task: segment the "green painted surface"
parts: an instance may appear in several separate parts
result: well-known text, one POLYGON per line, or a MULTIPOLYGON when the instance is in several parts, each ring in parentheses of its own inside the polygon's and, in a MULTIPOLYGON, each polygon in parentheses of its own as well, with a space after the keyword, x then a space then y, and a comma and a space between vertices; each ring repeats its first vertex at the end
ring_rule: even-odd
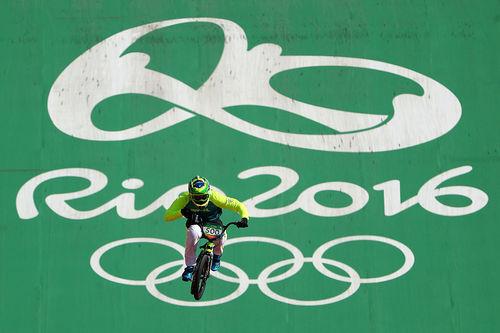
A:
MULTIPOLYGON (((301 332, 307 329, 348 332, 499 332, 498 309, 498 267, 499 132, 500 18, 499 1, 472 2, 434 1, 367 2, 363 1, 325 1, 314 4, 293 1, 251 2, 194 1, 178 2, 55 1, 48 3, 14 1, 0 5, 0 95, 2 140, 0 166, 0 332, 157 332, 171 331, 268 332, 301 332), (409 68, 437 80, 455 94, 463 107, 460 121, 450 132, 430 142, 400 150, 375 153, 327 152, 291 147, 255 138, 200 116, 138 139, 104 143, 77 139, 58 130, 48 116, 47 101, 50 88, 63 69, 87 49, 115 33, 147 23, 186 17, 209 17, 229 19, 244 28, 250 48, 267 42, 280 45, 285 55, 333 55, 377 60, 409 68), (269 237, 290 242, 309 258, 320 245, 335 238, 354 235, 377 235, 392 238, 408 246, 415 256, 415 265, 402 277, 380 284, 362 284, 354 295, 338 303, 312 307, 288 305, 266 297, 255 284, 235 300, 214 307, 192 308, 167 304, 151 296, 144 287, 119 285, 99 277, 88 263, 94 250, 112 241, 134 237, 153 237, 184 243, 184 224, 181 220, 168 224, 162 223, 162 209, 139 219, 121 219, 114 209, 88 220, 71 220, 58 215, 44 203, 47 195, 77 191, 89 186, 84 179, 64 178, 47 181, 37 188, 34 199, 40 215, 23 221, 16 210, 16 196, 23 183, 45 172, 65 168, 92 168, 107 175, 109 183, 101 192, 69 202, 77 210, 92 210, 125 192, 120 183, 126 178, 140 178, 145 185, 136 191, 136 209, 144 208, 166 191, 201 173, 226 193, 243 201, 277 186, 279 179, 271 175, 239 180, 238 173, 259 166, 280 166, 293 169, 301 176, 297 185, 284 193, 257 206, 268 209, 289 205, 306 189, 319 183, 341 181, 357 184, 369 193, 369 201, 360 211, 342 217, 321 217, 299 210, 273 217, 251 219, 250 229, 230 231, 230 238, 245 236, 269 237), (417 204, 393 216, 385 216, 383 194, 372 186, 393 179, 400 179, 402 200, 413 197, 425 182, 444 171, 469 164, 473 171, 445 182, 445 186, 469 186, 482 190, 490 197, 487 205, 473 214, 451 217, 431 213, 417 204)), ((406 79, 391 74, 354 68, 316 67, 279 74, 270 83, 277 91, 307 103, 362 113, 392 115, 392 97, 403 93, 422 94, 421 87, 406 79)), ((143 52, 152 56, 148 68, 168 74, 197 89, 214 70, 224 45, 224 35, 214 26, 203 22, 158 30, 140 39, 126 52, 143 52)), ((114 96, 98 105, 91 118, 100 129, 119 130, 147 121, 173 106, 167 101, 139 95, 114 96)), ((376 242, 351 242, 327 251, 324 256, 350 265, 363 277, 390 274, 403 264, 403 257, 395 248, 376 242)), ((159 265, 182 258, 173 250, 153 244, 130 244, 103 255, 102 264, 110 273, 133 279, 143 279, 159 265)), ((313 300, 334 296, 344 291, 349 284, 324 277, 307 262, 297 275, 269 285, 272 290, 292 299, 313 300)), ((259 106, 237 106, 227 110, 252 123, 286 132, 330 134, 336 131, 302 117, 259 106)), ((271 244, 247 243, 227 246, 223 260, 238 265, 253 279, 266 267, 291 256, 285 250, 271 244)), ((344 193, 324 191, 314 198, 328 207, 344 207, 351 201, 344 193)), ((178 279, 157 288, 172 297, 190 301, 189 287, 178 279)), ((212 278, 203 300, 229 295, 237 286, 212 278)), ((439 198, 445 205, 466 206, 470 201, 459 196, 439 198)), ((226 222, 236 218, 225 212, 226 222)))

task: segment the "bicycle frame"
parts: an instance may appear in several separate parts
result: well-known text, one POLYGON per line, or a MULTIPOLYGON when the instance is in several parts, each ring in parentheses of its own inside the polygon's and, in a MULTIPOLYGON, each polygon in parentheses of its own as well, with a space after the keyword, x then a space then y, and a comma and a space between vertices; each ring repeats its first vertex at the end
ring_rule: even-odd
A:
POLYGON ((205 289, 207 279, 209 278, 213 259, 213 250, 215 246, 214 241, 221 238, 225 236, 225 232, 230 225, 237 225, 238 222, 233 222, 223 225, 223 229, 219 236, 214 239, 209 239, 205 234, 202 227, 202 237, 209 240, 203 245, 199 247, 202 249, 197 257, 195 269, 193 273, 193 279, 191 285, 191 292, 196 300, 201 299, 205 289))
POLYGON ((237 225, 238 222, 232 222, 225 225, 223 225, 223 229, 221 233, 218 237, 214 239, 209 239, 203 232, 203 228, 202 231, 202 238, 204 238, 208 240, 204 245, 200 246, 200 249, 202 249, 197 258, 197 265, 200 258, 201 257, 205 254, 209 254, 210 256, 210 266, 213 259, 213 252, 215 245, 214 241, 215 241, 224 237, 225 232, 228 228, 229 226, 233 225, 237 225))

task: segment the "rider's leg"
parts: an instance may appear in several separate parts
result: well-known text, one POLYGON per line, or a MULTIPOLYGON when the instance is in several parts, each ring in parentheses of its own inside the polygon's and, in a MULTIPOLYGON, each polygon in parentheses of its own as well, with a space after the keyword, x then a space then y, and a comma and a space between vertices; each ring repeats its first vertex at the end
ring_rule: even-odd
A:
POLYGON ((227 239, 227 234, 225 233, 223 237, 215 242, 214 241, 215 246, 214 249, 214 254, 211 268, 213 271, 217 271, 220 267, 220 259, 222 255, 223 251, 223 247, 224 243, 227 239))
POLYGON ((182 275, 182 281, 191 281, 194 270, 194 266, 196 262, 196 246, 198 242, 202 235, 201 228, 197 225, 192 225, 187 228, 186 234, 185 251, 185 261, 186 267, 182 275))
POLYGON ((223 249, 224 243, 227 239, 227 233, 224 233, 224 236, 214 242, 215 245, 214 250, 214 254, 220 256, 223 254, 223 249))
POLYGON ((199 225, 190 225, 186 232, 185 253, 185 262, 186 266, 194 266, 196 262, 196 247, 198 242, 202 236, 202 232, 199 225))
POLYGON ((193 224, 188 227, 186 231, 186 246, 184 252, 184 261, 186 265, 182 274, 182 281, 189 281, 193 278, 194 266, 196 262, 196 245, 201 237, 201 229, 199 225, 193 224))

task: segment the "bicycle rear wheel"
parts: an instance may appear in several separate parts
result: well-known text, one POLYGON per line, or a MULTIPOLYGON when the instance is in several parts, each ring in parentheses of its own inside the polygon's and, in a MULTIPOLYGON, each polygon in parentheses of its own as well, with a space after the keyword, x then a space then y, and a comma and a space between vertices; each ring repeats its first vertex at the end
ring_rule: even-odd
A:
POLYGON ((193 276, 191 287, 191 292, 196 300, 200 300, 205 290, 207 280, 209 276, 210 270, 210 255, 206 254, 199 260, 196 266, 193 276))

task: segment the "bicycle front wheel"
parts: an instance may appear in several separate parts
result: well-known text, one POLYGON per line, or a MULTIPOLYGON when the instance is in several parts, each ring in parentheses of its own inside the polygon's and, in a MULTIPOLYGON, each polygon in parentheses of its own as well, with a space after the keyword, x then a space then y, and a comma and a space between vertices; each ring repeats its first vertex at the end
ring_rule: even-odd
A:
POLYGON ((210 270, 210 255, 205 254, 197 264, 195 270, 193 274, 193 278, 191 286, 191 292, 196 300, 200 300, 205 290, 207 280, 209 276, 210 270))

